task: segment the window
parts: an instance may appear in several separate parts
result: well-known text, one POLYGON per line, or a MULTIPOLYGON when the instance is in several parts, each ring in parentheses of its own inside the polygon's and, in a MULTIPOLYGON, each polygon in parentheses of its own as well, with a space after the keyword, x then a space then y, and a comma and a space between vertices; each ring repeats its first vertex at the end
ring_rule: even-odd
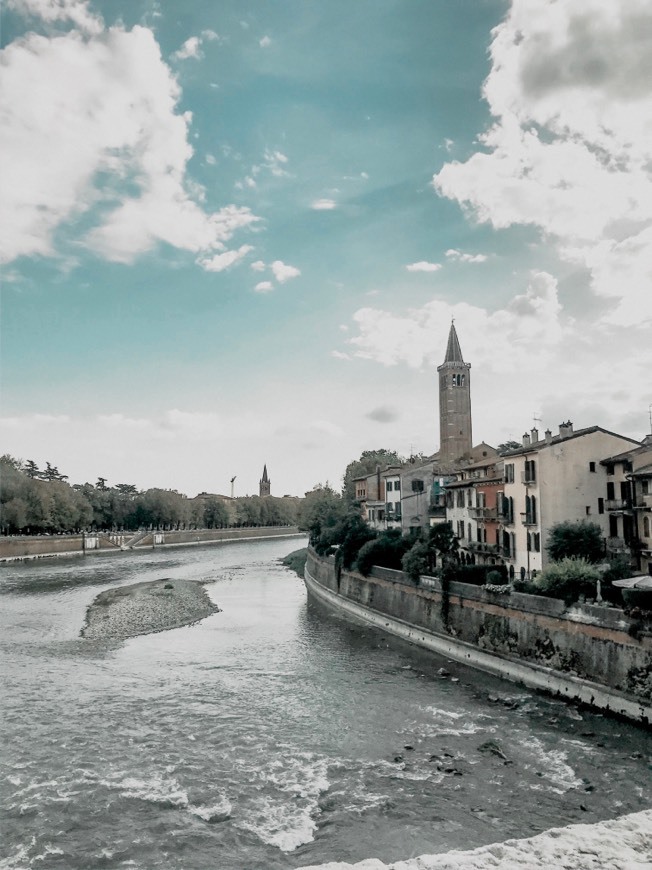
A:
POLYGON ((467 489, 467 507, 470 507, 469 508, 473 506, 473 490, 469 489, 468 491, 467 489))
POLYGON ((461 489, 457 491, 456 504, 457 507, 464 507, 464 493, 461 489))
POLYGON ((589 463, 589 468, 590 472, 596 472, 596 462, 592 461, 590 462, 589 463))
POLYGON ((476 532, 476 539, 478 543, 482 543, 482 531, 480 527, 477 527, 476 532))
POLYGON ((531 523, 536 524, 537 522, 537 501, 535 496, 531 496, 530 503, 531 523))
POLYGON ((642 480, 641 483, 641 490, 643 495, 647 495, 650 494, 650 482, 647 480, 642 480))
POLYGON ((534 482, 536 479, 536 464, 535 460, 525 460, 525 480, 534 482))
POLYGON ((413 479, 411 482, 411 487, 413 492, 424 492, 424 481, 421 479, 413 479))
POLYGON ((504 469, 505 483, 514 483, 514 464, 505 464, 504 469))
POLYGON ((585 505, 585 515, 587 516, 591 515, 591 507, 587 505, 586 507, 585 505))
POLYGON ((468 523, 467 526, 467 537, 470 542, 472 539, 472 528, 470 523, 468 523))
POLYGON ((399 492, 401 489, 400 481, 398 480, 394 482, 394 491, 399 492))
POLYGON ((607 475, 613 475, 614 473, 614 465, 613 463, 609 463, 606 465, 606 469, 607 475))
POLYGON ((643 519, 643 536, 649 539, 650 535, 650 518, 646 515, 643 519))
POLYGON ((393 487, 393 485, 391 481, 386 481, 386 491, 388 492, 392 491, 393 487))
POLYGON ((604 498, 599 497, 598 500, 598 513, 600 514, 604 514, 604 498))
POLYGON ((615 488, 614 483, 611 481, 607 483, 607 500, 615 500, 615 488))

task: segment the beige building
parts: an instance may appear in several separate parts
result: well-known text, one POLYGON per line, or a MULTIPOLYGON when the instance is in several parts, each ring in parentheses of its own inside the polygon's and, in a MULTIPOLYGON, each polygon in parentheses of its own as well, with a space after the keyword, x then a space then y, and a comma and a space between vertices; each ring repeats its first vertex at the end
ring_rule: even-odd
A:
POLYGON ((607 480, 606 468, 600 460, 639 446, 638 442, 595 426, 575 431, 570 421, 560 425, 558 434, 553 436, 549 429, 542 440, 535 428, 523 436, 523 446, 504 455, 504 482, 502 496, 498 499, 502 556, 514 576, 531 577, 534 571, 540 572, 547 562, 546 544, 550 528, 559 522, 584 520, 599 524, 606 539, 609 534, 609 515, 606 510, 605 495, 607 480))
POLYGON ((602 461, 607 476, 604 501, 608 517, 609 528, 607 540, 607 550, 610 555, 624 555, 629 558, 633 570, 652 574, 652 435, 648 435, 639 446, 609 457, 602 461))

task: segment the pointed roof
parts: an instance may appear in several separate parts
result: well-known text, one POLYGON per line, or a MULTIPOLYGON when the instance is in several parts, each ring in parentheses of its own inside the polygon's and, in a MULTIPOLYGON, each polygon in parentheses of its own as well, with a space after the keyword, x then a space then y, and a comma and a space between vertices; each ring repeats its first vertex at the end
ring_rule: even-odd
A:
POLYGON ((269 481, 266 465, 265 463, 264 467, 263 474, 261 481, 263 483, 268 483, 269 481))
POLYGON ((451 324, 448 340, 447 348, 444 363, 464 363, 463 359, 461 349, 456 331, 453 322, 451 324))

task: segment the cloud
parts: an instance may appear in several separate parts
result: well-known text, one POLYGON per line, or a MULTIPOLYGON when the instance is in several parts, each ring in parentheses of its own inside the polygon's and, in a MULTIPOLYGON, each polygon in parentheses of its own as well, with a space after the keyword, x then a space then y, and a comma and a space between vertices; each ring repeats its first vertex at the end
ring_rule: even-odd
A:
POLYGON ((341 351, 335 350, 331 350, 331 356, 336 359, 343 360, 351 360, 351 355, 347 353, 341 351))
POLYGON ((264 48, 268 47, 271 45, 272 41, 270 37, 266 35, 259 40, 259 45, 264 48))
POLYGON ((482 149, 465 162, 447 163, 432 181, 438 193, 462 204, 474 218, 500 228, 521 224, 537 227, 563 258, 590 271, 592 291, 611 302, 604 320, 634 326, 652 317, 652 121, 652 8, 647 0, 629 0, 619 5, 590 0, 579 4, 534 0, 513 0, 505 21, 494 30, 491 51, 492 68, 484 86, 484 95, 495 121, 480 139, 482 149))
POLYGON ((204 41, 211 41, 219 39, 218 35, 215 31, 209 30, 204 30, 199 37, 195 36, 189 37, 183 44, 180 49, 173 53, 172 57, 177 60, 196 59, 201 59, 203 56, 201 46, 204 41))
POLYGON ((441 264, 437 263, 433 263, 426 261, 419 261, 406 266, 406 269, 411 272, 436 272, 442 268, 441 264))
POLYGON ((311 209, 320 211, 321 210, 332 210, 336 208, 338 204, 333 200, 324 198, 316 200, 311 203, 311 209))
POLYGON ((244 245, 236 250, 229 250, 200 261, 200 265, 207 271, 212 272, 221 272, 243 259, 249 252, 253 250, 253 246, 244 245))
POLYGON ((187 39, 182 45, 180 49, 173 53, 173 57, 178 60, 183 60, 191 58, 198 59, 202 57, 201 46, 201 41, 199 37, 194 36, 187 39))
POLYGON ((65 22, 71 23, 78 28, 88 34, 99 34, 103 28, 103 23, 101 18, 90 11, 87 0, 6 0, 6 6, 24 16, 30 18, 37 18, 50 25, 65 22))
POLYGON ((229 205, 211 214, 202 209, 203 189, 188 178, 185 170, 193 152, 188 140, 191 114, 178 112, 180 87, 161 57, 160 49, 151 31, 139 25, 128 31, 119 25, 99 32, 84 3, 54 4, 33 0, 19 5, 41 10, 47 15, 86 24, 84 36, 77 30, 45 36, 32 32, 8 45, 1 53, 3 95, 0 119, 0 147, 5 162, 13 171, 5 176, 0 211, 0 236, 3 240, 2 260, 8 262, 22 256, 55 256, 66 240, 86 246, 110 261, 129 263, 161 242, 203 256, 223 250, 236 231, 250 226, 259 219, 248 209, 229 205))
POLYGON ((263 293, 272 291, 275 287, 271 281, 262 281, 255 285, 254 290, 257 292, 263 293))
POLYGON ((388 423, 396 421, 400 416, 395 409, 385 406, 379 406, 366 413, 365 417, 376 422, 383 423, 388 423))
POLYGON ((260 272, 264 271, 266 267, 265 263, 261 260, 251 262, 250 266, 252 270, 260 272))
POLYGON ((464 253, 455 249, 450 249, 445 252, 446 257, 455 261, 470 263, 484 263, 488 258, 485 254, 474 254, 464 253))
POLYGON ((272 262, 270 268, 271 268, 275 278, 280 283, 285 283, 286 281, 301 275, 301 271, 296 267, 286 264, 282 260, 277 260, 272 262))
MULTIPOLYGON (((371 307, 360 308, 353 316, 355 332, 343 341, 350 356, 362 362, 390 367, 407 366, 415 373, 400 376, 407 388, 423 373, 430 372, 436 383, 436 368, 443 360, 451 320, 454 316, 465 360, 473 365, 471 370, 474 413, 474 431, 477 439, 493 437, 503 440, 531 425, 532 412, 536 409, 550 428, 569 416, 579 426, 597 424, 626 434, 637 433, 632 423, 632 411, 638 409, 638 426, 641 434, 646 426, 649 397, 649 336, 646 331, 613 324, 575 320, 565 315, 560 303, 557 280, 547 272, 532 272, 526 287, 496 310, 463 302, 452 304, 438 299, 400 313, 371 307)), ((415 413, 420 416, 427 407, 422 404, 415 413)))

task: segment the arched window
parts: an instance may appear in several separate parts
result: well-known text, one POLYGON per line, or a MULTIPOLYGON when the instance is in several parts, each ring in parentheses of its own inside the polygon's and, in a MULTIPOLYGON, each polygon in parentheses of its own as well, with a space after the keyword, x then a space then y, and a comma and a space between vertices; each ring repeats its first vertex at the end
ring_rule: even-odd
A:
POLYGON ((643 531, 644 537, 649 538, 650 536, 650 519, 647 515, 643 519, 643 531))

